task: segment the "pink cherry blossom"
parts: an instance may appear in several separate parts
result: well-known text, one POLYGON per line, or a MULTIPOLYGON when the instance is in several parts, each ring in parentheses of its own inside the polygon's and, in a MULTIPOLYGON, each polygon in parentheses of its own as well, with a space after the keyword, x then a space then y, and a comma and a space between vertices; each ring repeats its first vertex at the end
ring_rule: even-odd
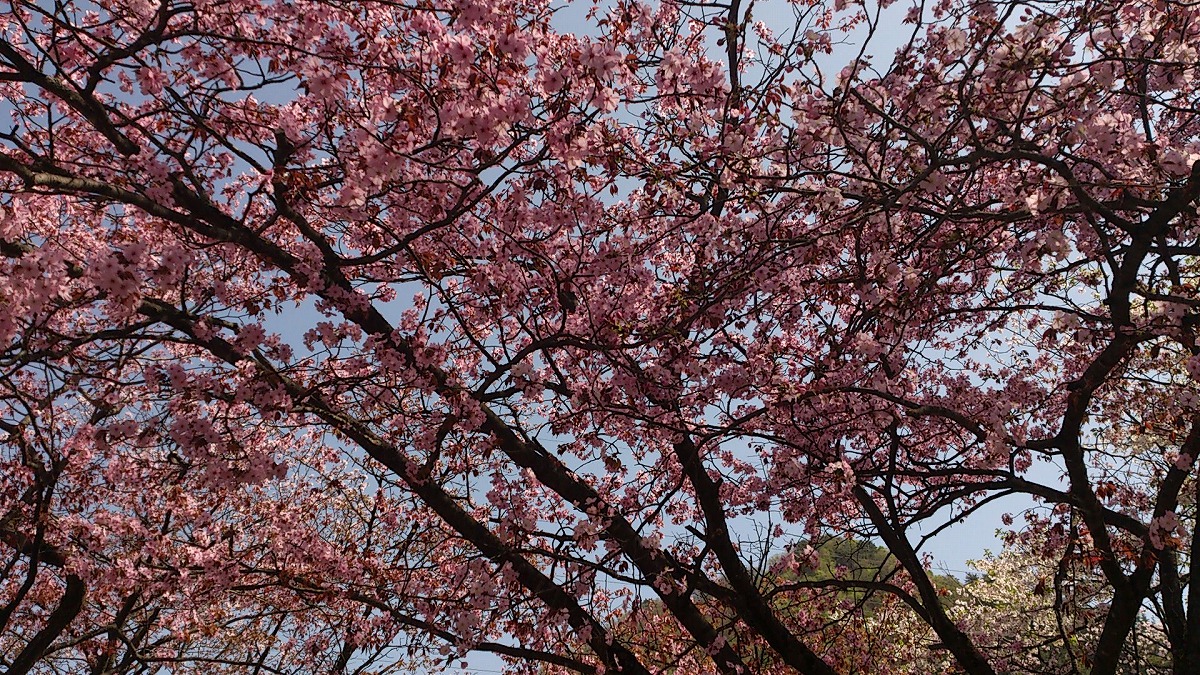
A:
POLYGON ((89 4, 15 2, 0 18, 0 381, 0 653, 7 672, 424 672, 492 652, 513 672, 848 673, 1197 671, 1199 635, 1190 614, 1200 390, 1200 176, 1199 9, 1189 4, 1073 0, 1045 5, 949 0, 915 8, 866 3, 514 2, 156 2, 120 0, 89 4), (956 588, 935 572, 938 546, 962 527, 991 531, 990 508, 1003 504, 1005 553, 982 561, 991 578, 956 588), (821 561, 830 541, 880 545, 880 559, 821 561))

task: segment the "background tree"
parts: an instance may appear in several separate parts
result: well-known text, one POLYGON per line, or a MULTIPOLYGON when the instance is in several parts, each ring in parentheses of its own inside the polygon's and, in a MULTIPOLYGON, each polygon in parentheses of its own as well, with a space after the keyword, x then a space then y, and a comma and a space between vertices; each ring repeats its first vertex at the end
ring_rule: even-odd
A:
MULTIPOLYGON (((1089 673, 1095 642, 1104 625, 1111 596, 1102 576, 1090 565, 1072 555, 1047 555, 1043 541, 1036 540, 1011 538, 1003 551, 969 563, 979 572, 971 574, 946 597, 949 614, 969 633, 999 671, 1024 673, 1089 673)), ((892 645, 890 656, 898 673, 958 672, 950 655, 917 616, 896 605, 895 610, 870 617, 869 631, 884 634, 883 640, 892 645)), ((1171 661, 1162 624, 1145 612, 1137 620, 1116 671, 1122 673, 1148 675, 1171 672, 1171 661)))
POLYGON ((1197 10, 1188 3, 940 1, 927 7, 610 1, 588 8, 534 2, 131 1, 12 3, 0 17, 0 101, 10 121, 0 133, 2 535, 5 551, 0 637, 7 671, 151 672, 158 668, 282 671, 395 669, 484 649, 510 657, 514 670, 645 673, 688 658, 691 671, 860 672, 889 658, 880 647, 862 648, 861 612, 834 611, 798 581, 797 544, 828 535, 881 542, 892 560, 871 578, 844 577, 827 602, 878 595, 935 634, 951 669, 979 675, 1003 671, 990 636, 965 627, 927 569, 927 539, 996 499, 1020 493, 1045 505, 1022 524, 1048 560, 1088 567, 1107 602, 1081 649, 1092 675, 1114 674, 1138 643, 1139 617, 1156 611, 1174 674, 1200 668, 1195 501, 1198 268, 1197 10), (649 658, 625 622, 646 596, 659 601, 667 651, 649 658), (912 37, 891 55, 841 49, 903 19, 912 37))
MULTIPOLYGON (((756 582, 773 606, 772 610, 793 630, 807 634, 814 648, 829 654, 835 668, 849 672, 894 673, 926 673, 947 671, 946 660, 932 650, 938 638, 893 595, 878 591, 897 579, 897 565, 885 548, 848 537, 833 537, 803 545, 773 559, 756 582)), ((677 652, 678 645, 687 643, 661 601, 649 600, 636 604, 619 624, 618 632, 636 646, 640 658, 667 673, 686 673, 704 669, 702 653, 677 652)), ((715 599, 699 597, 701 610, 721 631, 721 638, 741 652, 751 671, 758 673, 791 672, 759 637, 747 631, 715 599)), ((953 576, 941 574, 931 576, 944 596, 961 588, 961 583, 953 576)), ((964 611, 958 612, 960 595, 954 595, 948 605, 957 616, 970 616, 981 609, 980 603, 962 603, 964 611)), ((1009 631, 1024 637, 1029 631, 1009 631)))

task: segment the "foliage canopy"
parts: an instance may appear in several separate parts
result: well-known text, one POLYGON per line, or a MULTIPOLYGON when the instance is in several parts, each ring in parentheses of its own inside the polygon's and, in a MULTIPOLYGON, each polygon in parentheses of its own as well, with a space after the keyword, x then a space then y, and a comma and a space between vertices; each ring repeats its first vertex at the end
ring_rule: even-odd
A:
POLYGON ((606 0, 590 7, 533 0, 106 0, 9 3, 0 27, 0 565, 0 661, 8 672, 396 672, 448 663, 472 650, 502 654, 515 672, 903 673, 902 640, 949 672, 1119 673, 1152 633, 1158 656, 1135 667, 1180 675, 1200 671, 1200 544, 1196 539, 1200 293, 1200 99, 1197 88, 1200 5, 1182 2, 947 0, 917 5, 606 0), (927 538, 1009 494, 1037 501, 1013 526, 1013 545, 1053 591, 1026 628, 966 619, 927 568, 927 538), (887 553, 870 571, 805 577, 806 542, 827 537, 879 542, 887 553), (869 46, 882 26, 903 28, 909 40, 872 57, 869 46), (1064 658, 1013 660, 1050 642, 1070 645, 1064 658))

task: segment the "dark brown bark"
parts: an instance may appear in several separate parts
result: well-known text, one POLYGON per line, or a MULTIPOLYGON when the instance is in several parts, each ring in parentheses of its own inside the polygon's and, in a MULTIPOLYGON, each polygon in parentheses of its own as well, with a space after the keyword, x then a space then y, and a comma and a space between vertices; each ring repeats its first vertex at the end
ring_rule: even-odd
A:
POLYGON ((51 645, 67 628, 82 608, 86 592, 86 586, 78 576, 69 575, 65 577, 66 586, 58 605, 48 618, 42 629, 28 642, 23 650, 14 658, 5 675, 26 675, 44 655, 51 645))

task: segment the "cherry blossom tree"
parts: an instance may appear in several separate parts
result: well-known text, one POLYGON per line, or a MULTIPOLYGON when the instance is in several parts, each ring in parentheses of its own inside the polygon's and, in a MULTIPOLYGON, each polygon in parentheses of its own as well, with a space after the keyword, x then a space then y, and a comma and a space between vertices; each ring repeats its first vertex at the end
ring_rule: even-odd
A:
POLYGON ((7 672, 369 672, 443 666, 474 650, 502 655, 516 672, 861 672, 890 658, 846 597, 907 617, 935 637, 952 672, 1003 673, 990 637, 959 617, 928 568, 928 539, 1012 494, 1040 504, 1013 527, 1053 566, 1088 567, 1106 600, 1080 660, 1092 675, 1118 673, 1147 613, 1156 613, 1174 674, 1200 669, 1200 594, 1196 530, 1200 285, 1200 102, 1196 91, 1200 9, 1185 2, 947 0, 907 7, 841 2, 596 2, 260 0, 11 1, 0 16, 0 401, 1 655, 7 672), (889 551, 876 573, 797 581, 811 540, 836 536, 877 542, 889 551), (648 655, 634 614, 652 600, 663 651, 648 655), (877 48, 881 26, 906 31, 903 45, 877 48))

